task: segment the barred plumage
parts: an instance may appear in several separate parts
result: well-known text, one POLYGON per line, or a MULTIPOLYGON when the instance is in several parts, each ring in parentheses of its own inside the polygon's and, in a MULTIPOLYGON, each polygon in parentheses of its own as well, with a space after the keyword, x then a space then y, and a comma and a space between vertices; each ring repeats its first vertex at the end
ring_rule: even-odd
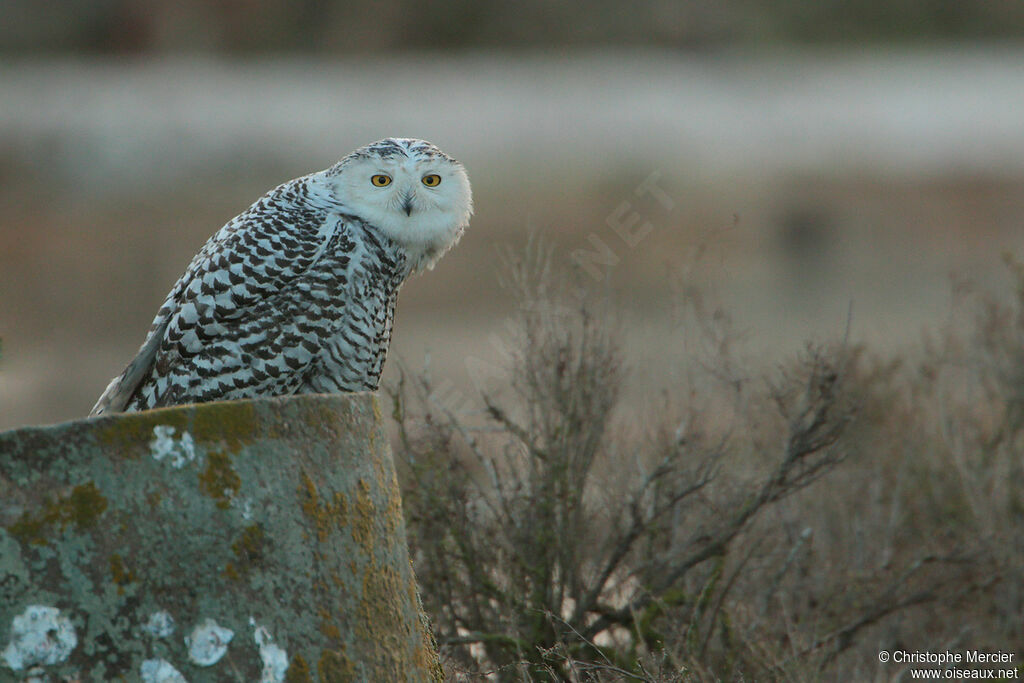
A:
POLYGON ((223 227, 205 244, 165 299, 136 358, 109 384, 91 414, 140 410, 176 404, 288 394, 376 390, 385 361, 399 288, 409 275, 433 263, 462 236, 472 211, 470 186, 463 166, 428 142, 406 138, 389 138, 356 150, 333 167, 281 184, 223 227))

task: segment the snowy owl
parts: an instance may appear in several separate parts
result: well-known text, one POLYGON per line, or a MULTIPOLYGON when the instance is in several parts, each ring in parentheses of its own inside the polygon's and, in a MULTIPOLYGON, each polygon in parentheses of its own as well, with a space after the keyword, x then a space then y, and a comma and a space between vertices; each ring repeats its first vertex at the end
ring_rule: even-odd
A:
POLYGON ((412 274, 432 265, 461 238, 472 213, 471 187, 464 166, 427 141, 407 138, 387 138, 356 150, 328 169, 286 182, 265 195, 210 238, 169 293, 136 357, 103 393, 90 414, 141 410, 177 404, 292 394, 376 390, 391 336, 395 304, 400 286, 412 274))

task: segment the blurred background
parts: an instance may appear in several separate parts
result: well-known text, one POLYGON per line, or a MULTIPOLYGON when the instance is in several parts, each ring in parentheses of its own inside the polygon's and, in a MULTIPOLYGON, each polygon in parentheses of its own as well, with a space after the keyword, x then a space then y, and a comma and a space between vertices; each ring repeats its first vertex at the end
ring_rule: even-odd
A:
POLYGON ((993 285, 1004 279, 1002 252, 1024 256, 1024 9, 1020 0, 767 0, 596 2, 416 2, 77 0, 0 0, 0 429, 81 417, 134 353, 167 291, 208 236, 267 190, 287 179, 323 168, 362 144, 391 135, 427 138, 466 164, 473 182, 477 212, 463 242, 432 271, 403 288, 387 378, 393 379, 401 362, 417 370, 427 362, 450 392, 470 392, 500 360, 510 304, 496 275, 497 249, 539 233, 555 250, 556 260, 601 284, 618 302, 638 390, 686 352, 670 341, 678 289, 695 280, 721 298, 754 351, 769 359, 817 339, 851 338, 896 351, 946 319, 957 287, 993 285))

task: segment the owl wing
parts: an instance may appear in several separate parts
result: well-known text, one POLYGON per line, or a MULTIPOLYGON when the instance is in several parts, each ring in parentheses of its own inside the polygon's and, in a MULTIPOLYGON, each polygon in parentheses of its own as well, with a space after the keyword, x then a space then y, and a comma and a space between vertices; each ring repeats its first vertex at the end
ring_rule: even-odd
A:
POLYGON ((312 208, 290 188, 297 180, 276 189, 226 225, 207 242, 172 289, 154 320, 147 337, 136 356, 119 376, 112 380, 89 415, 123 411, 141 389, 146 388, 154 392, 153 406, 161 404, 160 396, 167 387, 160 386, 160 378, 172 375, 200 354, 228 339, 238 342, 245 326, 272 313, 272 303, 320 259, 335 236, 342 229, 340 217, 323 208, 312 208))
POLYGON ((94 416, 123 411, 131 397, 142 382, 152 369, 159 345, 162 341, 170 320, 165 315, 163 320, 158 316, 138 353, 121 374, 112 379, 90 412, 89 416, 94 416))

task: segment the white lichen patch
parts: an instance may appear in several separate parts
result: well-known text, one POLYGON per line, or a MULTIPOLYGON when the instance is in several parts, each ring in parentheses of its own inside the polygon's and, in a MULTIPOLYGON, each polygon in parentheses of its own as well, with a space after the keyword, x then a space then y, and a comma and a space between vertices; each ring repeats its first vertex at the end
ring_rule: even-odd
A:
POLYGON ((27 607, 23 613, 12 620, 9 644, 0 656, 8 667, 14 670, 20 670, 39 665, 53 665, 66 661, 77 644, 77 637, 71 621, 58 608, 38 605, 32 605, 27 607))
POLYGON ((31 669, 26 672, 27 677, 23 681, 22 683, 50 683, 50 679, 46 674, 44 667, 38 666, 31 669))
POLYGON ((178 438, 174 438, 175 428, 169 425, 158 425, 153 428, 154 437, 150 442, 150 451, 153 458, 158 461, 166 459, 173 468, 180 469, 196 459, 194 442, 190 433, 186 431, 178 438))
POLYGON ((161 659, 150 659, 143 662, 140 669, 140 676, 143 683, 187 683, 186 679, 175 667, 165 660, 161 659))
POLYGON ((156 638, 166 638, 173 634, 175 629, 175 623, 173 617, 165 610, 160 610, 153 613, 142 629, 156 638))
POLYGON ((208 618, 192 630, 191 634, 184 639, 189 652, 189 657, 192 662, 200 666, 211 666, 221 659, 226 652, 229 643, 235 634, 229 629, 219 626, 215 620, 208 618))
POLYGON ((257 625, 251 616, 249 622, 254 629, 254 640, 258 647, 263 668, 261 674, 260 683, 283 683, 288 666, 288 661, 286 651, 276 644, 269 632, 265 627, 257 625))

